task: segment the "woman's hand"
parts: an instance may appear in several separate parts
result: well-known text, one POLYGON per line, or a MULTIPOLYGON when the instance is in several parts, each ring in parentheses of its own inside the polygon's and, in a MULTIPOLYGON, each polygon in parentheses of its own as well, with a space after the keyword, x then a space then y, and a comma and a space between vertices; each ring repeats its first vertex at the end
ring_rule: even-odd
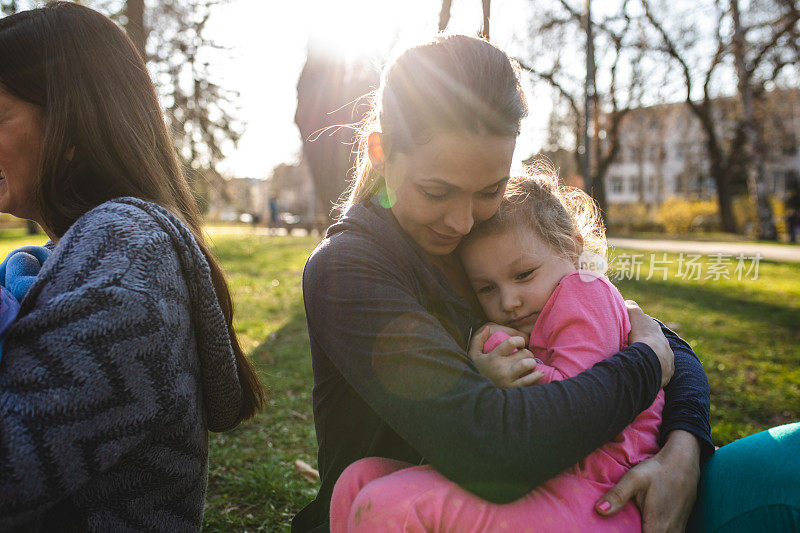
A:
POLYGON ((696 438, 690 433, 680 430, 671 431, 664 446, 659 453, 632 468, 596 505, 597 512, 607 517, 618 512, 629 500, 634 499, 642 514, 642 529, 644 533, 661 532, 683 532, 695 501, 700 474, 699 462, 700 454, 700 446, 696 438))
POLYGON ((674 372, 674 355, 670 346, 658 323, 653 319, 644 313, 638 305, 633 300, 626 300, 626 305, 631 325, 631 330, 629 336, 629 344, 640 342, 648 345, 656 354, 661 364, 662 375, 661 386, 662 388, 668 384, 674 372))
POLYGON ((532 353, 525 348, 526 342, 524 338, 518 335, 510 336, 488 354, 483 353, 483 346, 494 331, 501 331, 517 333, 516 331, 493 324, 487 324, 472 339, 468 354, 482 375, 490 379, 499 388, 512 388, 526 386, 535 384, 544 374, 539 371, 535 371, 537 363, 532 353))

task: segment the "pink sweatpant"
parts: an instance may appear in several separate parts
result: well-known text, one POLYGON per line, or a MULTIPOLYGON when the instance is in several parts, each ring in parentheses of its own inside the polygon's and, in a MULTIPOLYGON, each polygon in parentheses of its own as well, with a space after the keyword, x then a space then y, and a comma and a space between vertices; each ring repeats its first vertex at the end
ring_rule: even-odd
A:
POLYGON ((469 533, 505 531, 511 532, 620 532, 641 530, 641 518, 638 510, 632 502, 615 516, 606 518, 598 515, 590 505, 569 506, 564 498, 571 494, 580 499, 598 500, 608 491, 608 486, 571 474, 564 474, 548 482, 513 503, 499 505, 488 502, 463 489, 440 474, 431 465, 415 466, 386 458, 365 458, 354 463, 347 468, 336 483, 331 501, 330 520, 331 533, 388 531, 417 532, 440 532, 469 533))

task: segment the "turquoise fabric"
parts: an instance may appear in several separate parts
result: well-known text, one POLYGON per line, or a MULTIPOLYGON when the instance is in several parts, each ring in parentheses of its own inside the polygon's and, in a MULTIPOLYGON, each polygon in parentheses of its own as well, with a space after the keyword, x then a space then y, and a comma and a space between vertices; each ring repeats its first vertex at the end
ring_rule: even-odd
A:
POLYGON ((706 464, 702 477, 696 505, 688 527, 689 532, 728 533, 765 531, 800 532, 800 422, 773 428, 742 439, 720 448, 706 464))

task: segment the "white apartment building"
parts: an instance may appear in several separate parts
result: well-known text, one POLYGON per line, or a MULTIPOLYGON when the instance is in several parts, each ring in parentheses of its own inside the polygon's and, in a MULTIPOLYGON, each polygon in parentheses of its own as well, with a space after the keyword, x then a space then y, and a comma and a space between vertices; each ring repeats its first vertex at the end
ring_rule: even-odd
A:
MULTIPOLYGON (((634 109, 626 115, 620 128, 620 150, 614 163, 610 166, 605 179, 607 200, 609 204, 631 203, 638 202, 657 205, 671 197, 712 198, 715 193, 715 185, 709 174, 704 133, 697 118, 684 102, 634 109)), ((764 143, 767 151, 766 172, 772 193, 779 197, 785 196, 787 189, 800 180, 800 154, 797 149, 800 138, 800 90, 773 92, 766 107, 768 116, 764 143)), ((713 104, 717 115, 718 131, 726 144, 734 132, 735 100, 728 98, 716 100, 713 104)))

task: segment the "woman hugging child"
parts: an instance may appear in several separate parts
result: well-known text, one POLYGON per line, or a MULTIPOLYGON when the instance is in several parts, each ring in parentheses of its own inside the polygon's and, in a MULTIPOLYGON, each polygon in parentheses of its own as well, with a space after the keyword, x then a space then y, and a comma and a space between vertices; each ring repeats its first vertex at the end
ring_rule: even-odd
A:
MULTIPOLYGON (((626 347, 630 325, 623 297, 604 275, 606 260, 606 237, 598 211, 592 199, 581 190, 562 186, 553 172, 541 172, 537 176, 511 179, 499 210, 491 219, 477 225, 458 248, 466 272, 488 320, 507 328, 484 327, 477 335, 485 340, 484 353, 473 360, 479 371, 499 387, 508 388, 548 383, 572 377, 626 347), (505 361, 490 353, 504 341, 522 349, 525 339, 506 333, 508 327, 530 336, 529 349, 536 359, 521 351, 505 361)), ((633 466, 656 454, 664 399, 663 389, 649 408, 640 414, 622 433, 578 463, 515 502, 503 505, 486 502, 450 481, 427 465, 395 470, 386 458, 368 464, 380 470, 380 461, 387 461, 386 474, 354 494, 346 479, 375 477, 374 473, 345 471, 334 492, 331 510, 332 531, 410 530, 414 531, 641 531, 641 515, 632 501, 614 516, 602 517, 594 506, 633 466)), ((351 469, 365 468, 358 463, 351 469)))

